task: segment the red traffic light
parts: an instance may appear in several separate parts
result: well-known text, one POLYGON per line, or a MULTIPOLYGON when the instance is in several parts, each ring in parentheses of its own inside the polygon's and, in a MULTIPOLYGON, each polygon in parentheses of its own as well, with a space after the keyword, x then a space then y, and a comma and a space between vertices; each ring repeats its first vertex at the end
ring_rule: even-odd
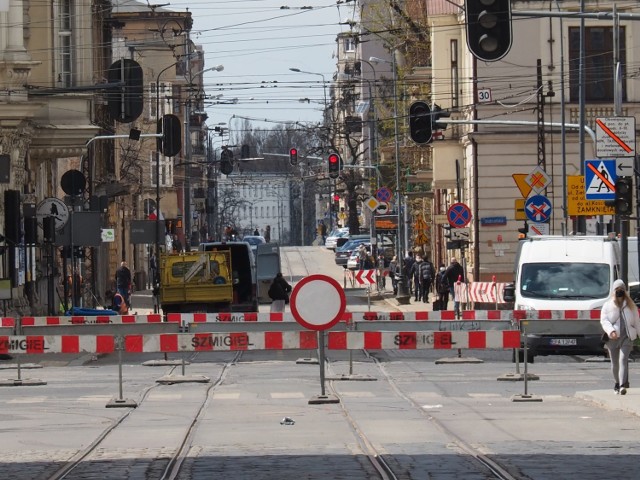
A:
POLYGON ((336 202, 338 202, 340 200, 340 196, 338 194, 334 194, 333 196, 333 200, 336 202))
POLYGON ((336 179, 340 175, 340 171, 342 166, 342 162, 340 156, 335 153, 331 153, 328 157, 328 169, 330 178, 336 179))
POLYGON ((291 165, 293 166, 297 165, 298 161, 298 152, 296 148, 291 148, 289 152, 290 162, 291 165))

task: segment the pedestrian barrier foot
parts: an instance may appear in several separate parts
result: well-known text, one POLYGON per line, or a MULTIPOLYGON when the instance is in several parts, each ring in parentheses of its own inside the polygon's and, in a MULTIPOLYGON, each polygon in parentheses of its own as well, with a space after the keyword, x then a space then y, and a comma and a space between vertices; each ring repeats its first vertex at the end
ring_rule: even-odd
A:
MULTIPOLYGON (((38 369, 43 368, 43 366, 39 364, 31 363, 27 363, 29 364, 20 364, 20 368, 23 369, 38 369)), ((0 365, 0 370, 4 370, 17 369, 19 365, 15 364, 7 364, 5 365, 0 365)))
POLYGON ((327 380, 332 381, 377 381, 377 378, 369 375, 357 374, 342 374, 337 376, 327 377, 327 380))
POLYGON ((436 360, 435 363, 436 365, 443 364, 481 364, 485 362, 480 359, 473 357, 452 357, 450 358, 444 358, 436 360))
MULTIPOLYGON (((152 360, 146 361, 141 364, 144 366, 156 367, 169 366, 177 366, 183 364, 182 360, 177 359, 175 360, 152 360)), ((190 362, 186 361, 185 360, 184 364, 189 366, 190 362)))
POLYGON ((406 305, 410 304, 411 296, 412 295, 406 295, 404 296, 398 296, 397 295, 396 300, 399 305, 406 305))
POLYGON ((105 407, 108 408, 137 408, 138 404, 134 401, 129 399, 116 399, 114 398, 107 403, 105 407))
MULTIPOLYGON (((525 377, 523 373, 509 373, 500 376, 496 379, 499 381, 524 381, 525 377)), ((527 380, 539 380, 539 376, 535 374, 527 373, 527 380)))
POLYGON ((166 375, 156 380, 156 384, 157 383, 168 385, 184 383, 208 383, 211 381, 210 378, 202 375, 166 375))
POLYGON ((512 402, 541 402, 543 401, 541 397, 539 397, 532 395, 526 395, 522 394, 524 395, 515 395, 511 397, 512 402))
POLYGON ((312 397, 308 402, 308 404, 312 405, 319 404, 333 404, 340 403, 340 400, 334 395, 319 395, 312 397))
POLYGON ((317 358, 301 358, 297 360, 296 359, 296 364, 306 364, 315 365, 319 364, 319 362, 317 358))
POLYGON ((9 379, 5 380, 0 380, 0 387, 23 386, 37 386, 46 385, 48 382, 38 379, 9 379))

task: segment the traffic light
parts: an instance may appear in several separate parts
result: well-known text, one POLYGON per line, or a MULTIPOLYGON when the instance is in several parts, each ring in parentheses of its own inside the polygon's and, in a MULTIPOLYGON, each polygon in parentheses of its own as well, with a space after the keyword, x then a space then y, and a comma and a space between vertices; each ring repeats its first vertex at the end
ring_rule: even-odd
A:
POLYGON ((441 118, 449 118, 451 112, 443 111, 438 105, 434 104, 432 115, 432 126, 433 130, 445 130, 447 127, 447 123, 441 123, 437 121, 441 118))
POLYGON ((337 153, 331 153, 328 158, 328 169, 330 178, 335 179, 339 177, 342 165, 342 161, 340 157, 337 153))
POLYGON ((163 136, 157 138, 157 149, 165 156, 172 157, 178 154, 182 147, 182 129, 180 119, 176 115, 170 114, 165 114, 162 118, 157 120, 157 133, 163 136))
POLYGON ((124 85, 107 90, 106 95, 109 112, 112 118, 119 123, 130 123, 137 119, 142 113, 143 107, 143 71, 140 65, 135 61, 128 59, 115 61, 108 69, 107 77, 109 83, 122 83, 124 85))
POLYGON ((529 226, 527 220, 526 222, 525 220, 524 225, 522 228, 518 228, 519 235, 519 239, 523 239, 527 238, 527 235, 529 230, 529 226))
POLYGON ((231 174, 233 170, 233 153, 229 150, 225 148, 221 153, 220 172, 225 175, 231 174))
POLYGON ((616 215, 627 216, 631 215, 632 213, 633 186, 631 177, 617 177, 615 184, 615 211, 616 215))
POLYGON ((452 239, 451 238, 451 228, 453 228, 449 225, 442 225, 444 237, 445 238, 448 240, 452 239))
POLYGON ((290 165, 295 166, 298 164, 298 152, 296 148, 290 148, 289 155, 289 157, 290 165))
POLYGON ((409 116, 409 122, 410 136, 413 141, 418 144, 426 144, 432 142, 432 120, 430 107, 424 101, 417 101, 410 105, 409 116))
POLYGON ((471 52, 477 59, 489 62, 499 60, 508 53, 512 45, 511 0, 466 0, 465 5, 467 28, 467 44, 471 52))

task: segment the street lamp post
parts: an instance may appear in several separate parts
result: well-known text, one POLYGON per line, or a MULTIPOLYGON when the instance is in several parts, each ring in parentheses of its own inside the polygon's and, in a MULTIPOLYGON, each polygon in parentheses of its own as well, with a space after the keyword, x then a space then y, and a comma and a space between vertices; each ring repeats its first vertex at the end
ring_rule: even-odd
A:
MULTIPOLYGON (((322 78, 323 88, 324 107, 323 114, 323 124, 327 125, 327 115, 328 109, 326 89, 326 80, 324 74, 316 72, 305 71, 298 68, 288 68, 292 72, 308 74, 320 76, 322 78)), ((333 227, 333 200, 330 192, 329 205, 329 231, 331 231, 333 227)), ((334 192, 336 188, 336 180, 333 180, 331 187, 334 192)), ((303 233, 302 242, 304 245, 304 235, 303 233)), ((304 179, 301 181, 304 182, 304 179)))
MULTIPOLYGON (((156 268, 155 273, 157 277, 160 257, 160 175, 160 151, 157 144, 156 146, 155 158, 156 196, 156 213, 155 246, 156 268)), ((156 119, 164 130, 164 123, 160 111, 160 78, 162 74, 179 63, 178 61, 161 70, 156 77, 156 81, 155 85, 156 91, 156 106, 155 110, 156 114, 156 119)), ((158 278, 154 278, 152 284, 156 285, 158 278)))
MULTIPOLYGON (((191 204, 190 181, 190 171, 185 169, 185 174, 183 186, 183 196, 185 246, 188 252, 191 242, 191 204)), ((188 163, 192 160, 192 151, 190 125, 191 123, 191 95, 190 92, 185 107, 185 132, 184 136, 185 158, 185 162, 188 163)), ((217 65, 200 71, 193 74, 190 73, 190 62, 188 56, 187 61, 187 72, 189 72, 189 86, 193 85, 193 79, 201 75, 206 72, 213 71, 224 71, 224 65, 217 65)))
POLYGON ((370 57, 369 61, 373 63, 386 63, 391 65, 393 76, 394 133, 396 172, 397 234, 396 254, 397 258, 398 293, 397 297, 399 302, 404 302, 409 295, 404 277, 403 266, 404 258, 402 254, 402 246, 404 239, 404 229, 402 213, 402 194, 400 186, 401 175, 400 160, 399 128, 398 109, 397 82, 397 66, 394 52, 392 56, 392 61, 390 61, 376 57, 370 57))

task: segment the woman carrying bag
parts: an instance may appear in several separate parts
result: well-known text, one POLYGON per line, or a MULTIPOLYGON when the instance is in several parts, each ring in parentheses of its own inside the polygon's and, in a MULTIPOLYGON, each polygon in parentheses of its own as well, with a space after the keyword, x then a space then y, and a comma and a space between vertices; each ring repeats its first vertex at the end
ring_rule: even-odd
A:
POLYGON ((626 284, 620 279, 616 279, 613 285, 613 294, 602 307, 600 324, 608 338, 603 338, 606 347, 609 351, 612 371, 615 383, 614 393, 624 395, 629 387, 628 372, 628 363, 634 340, 637 338, 640 327, 640 320, 637 307, 626 291, 626 284))

